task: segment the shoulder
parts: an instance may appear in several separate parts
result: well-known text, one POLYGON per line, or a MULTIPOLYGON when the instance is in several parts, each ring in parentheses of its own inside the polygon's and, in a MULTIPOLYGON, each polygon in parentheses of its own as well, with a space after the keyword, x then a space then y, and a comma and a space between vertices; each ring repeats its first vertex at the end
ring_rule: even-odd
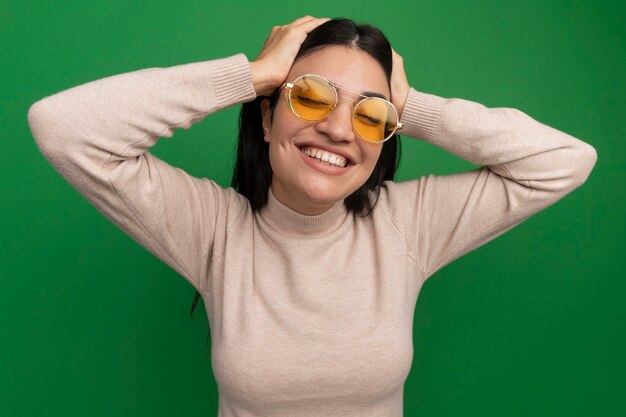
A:
POLYGON ((227 187, 223 187, 214 180, 207 178, 200 179, 203 183, 206 191, 216 208, 218 217, 223 216, 226 220, 226 224, 232 224, 247 213, 249 216, 251 213, 251 207, 248 199, 231 186, 227 187))
POLYGON ((412 180, 397 182, 390 180, 384 181, 379 187, 377 192, 371 192, 372 203, 375 204, 373 213, 381 213, 388 217, 393 224, 400 230, 404 229, 403 225, 404 221, 404 215, 415 206, 415 200, 419 192, 421 178, 412 180))
MULTIPOLYGON (((411 200, 414 200, 419 191, 422 178, 398 182, 390 180, 384 181, 379 187, 378 200, 377 205, 379 204, 384 208, 391 210, 395 210, 403 208, 405 203, 411 200)), ((374 202, 376 198, 376 193, 373 193, 374 202)))

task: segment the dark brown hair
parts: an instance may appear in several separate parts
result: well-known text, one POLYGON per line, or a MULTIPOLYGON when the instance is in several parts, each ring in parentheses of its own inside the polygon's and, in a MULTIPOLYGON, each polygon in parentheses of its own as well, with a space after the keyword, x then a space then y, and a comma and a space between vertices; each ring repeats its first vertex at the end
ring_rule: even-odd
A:
MULTIPOLYGON (((258 96, 252 101, 243 104, 240 113, 236 163, 234 168, 231 186, 248 199, 253 211, 258 211, 267 204, 269 189, 273 177, 269 157, 269 144, 265 141, 262 122, 261 102, 268 97, 258 96)), ((390 43, 381 30, 369 24, 358 24, 353 20, 345 18, 335 18, 320 25, 308 34, 293 62, 327 46, 341 45, 368 53, 380 64, 384 71, 389 85, 392 71, 392 51, 390 43)), ((391 138, 384 142, 378 161, 371 175, 363 185, 343 201, 347 210, 364 217, 369 215, 378 201, 379 187, 385 180, 393 180, 401 158, 401 148, 399 138, 395 133, 391 138)), ((270 98, 270 108, 273 112, 281 92, 277 88, 270 98)), ((200 296, 197 291, 190 311, 192 315, 200 296)))

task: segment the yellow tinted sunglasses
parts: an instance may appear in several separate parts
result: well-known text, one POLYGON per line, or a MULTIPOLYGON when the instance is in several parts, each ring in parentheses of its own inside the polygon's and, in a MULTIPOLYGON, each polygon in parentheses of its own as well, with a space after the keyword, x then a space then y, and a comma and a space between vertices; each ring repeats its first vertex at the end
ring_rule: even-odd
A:
POLYGON ((354 129, 361 138, 369 142, 378 143, 386 142, 397 130, 402 129, 402 124, 398 120, 398 112, 392 103, 382 98, 362 95, 338 86, 321 76, 312 74, 306 74, 298 77, 291 83, 286 82, 280 87, 285 89, 285 98, 288 108, 299 118, 306 121, 316 122, 325 119, 336 107, 340 99, 337 89, 341 89, 362 97, 359 102, 345 98, 355 103, 352 120, 354 129))

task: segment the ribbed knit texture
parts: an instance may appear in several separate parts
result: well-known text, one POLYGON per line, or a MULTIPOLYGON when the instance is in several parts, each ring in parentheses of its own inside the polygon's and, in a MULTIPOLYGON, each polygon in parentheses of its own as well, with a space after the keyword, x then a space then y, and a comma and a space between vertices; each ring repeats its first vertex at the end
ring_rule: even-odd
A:
POLYGON ((403 135, 425 140, 482 167, 450 176, 429 175, 405 182, 384 182, 376 209, 366 218, 350 215, 341 201, 319 216, 304 216, 281 204, 270 191, 268 205, 255 214, 245 197, 206 178, 196 178, 148 153, 160 137, 171 137, 177 128, 189 128, 212 112, 255 99, 248 60, 242 53, 231 57, 165 68, 151 68, 104 78, 54 94, 33 104, 28 113, 29 126, 43 155, 68 182, 111 221, 188 280, 203 295, 212 335, 212 365, 219 389, 219 417, 319 417, 401 417, 403 408, 403 386, 413 360, 413 312, 423 282, 451 261, 497 237, 534 214, 551 205, 584 183, 596 162, 596 152, 589 144, 537 121, 513 108, 488 108, 479 103, 456 98, 444 98, 410 89, 402 118, 403 135))

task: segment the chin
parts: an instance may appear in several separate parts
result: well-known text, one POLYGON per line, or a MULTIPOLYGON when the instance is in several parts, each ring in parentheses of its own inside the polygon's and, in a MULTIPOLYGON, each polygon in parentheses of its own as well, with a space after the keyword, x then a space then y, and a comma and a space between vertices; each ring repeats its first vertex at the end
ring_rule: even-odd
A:
POLYGON ((340 195, 331 194, 327 193, 323 193, 325 194, 308 194, 308 196, 309 200, 318 204, 333 204, 343 199, 344 198, 340 195))
POLYGON ((330 188, 318 189, 305 189, 305 194, 307 195, 308 199, 318 204, 333 204, 344 199, 345 198, 344 194, 333 189, 329 187, 330 188))

